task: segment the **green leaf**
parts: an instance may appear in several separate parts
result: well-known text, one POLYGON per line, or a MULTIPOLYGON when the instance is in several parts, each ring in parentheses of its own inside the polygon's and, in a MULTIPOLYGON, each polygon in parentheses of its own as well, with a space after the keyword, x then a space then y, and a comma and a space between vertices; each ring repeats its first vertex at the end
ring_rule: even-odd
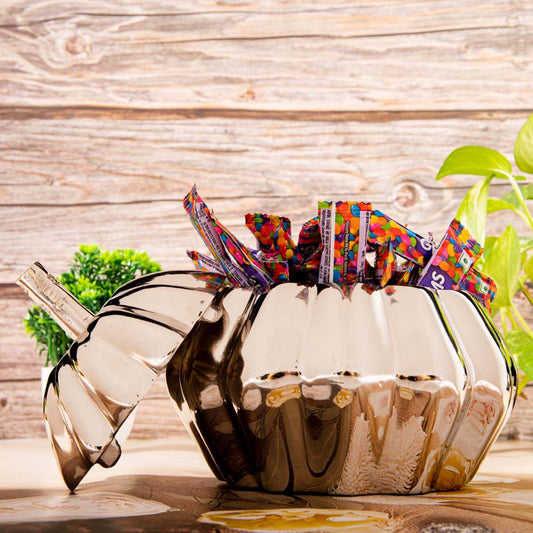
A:
POLYGON ((522 252, 527 252, 533 248, 533 238, 520 238, 520 247, 522 252))
POLYGON ((533 256, 532 256, 530 257, 529 257, 524 266, 524 271, 529 279, 533 281, 533 256))
POLYGON ((506 339, 506 343, 514 359, 521 370, 528 376, 530 380, 533 379, 533 338, 521 329, 515 329, 508 332, 506 339))
MULTIPOLYGON (((520 207, 520 203, 514 190, 513 190, 501 196, 500 199, 510 204, 517 209, 521 208, 520 207)), ((524 185, 519 185, 520 191, 525 200, 533 200, 533 184, 522 184, 524 185)))
POLYGON ((523 389, 530 381, 529 377, 523 373, 518 375, 517 394, 520 395, 523 389))
POLYGON ((492 149, 480 146, 466 146, 457 149, 450 153, 444 162, 437 175, 436 181, 446 176, 456 174, 469 174, 488 177, 490 178, 494 177, 507 179, 512 171, 511 163, 500 153, 492 149))
POLYGON ((493 305, 494 310, 511 305, 511 301, 517 289, 521 266, 521 255, 519 239, 516 231, 512 226, 508 226, 498 239, 495 240, 489 252, 486 257, 483 266, 483 272, 493 279, 498 289, 493 305))
POLYGON ((489 236, 485 238, 484 249, 483 253, 476 263, 476 268, 483 271, 483 266, 487 257, 488 257, 493 246, 496 241, 497 241, 498 237, 494 236, 489 236))
POLYGON ((533 114, 531 114, 521 129, 517 137, 514 148, 514 155, 517 166, 524 172, 533 174, 533 114))
POLYGON ((476 240, 483 246, 485 237, 485 224, 487 212, 487 207, 488 195, 491 179, 486 178, 477 182, 468 192, 463 199, 457 211, 456 217, 469 231, 476 240))
POLYGON ((516 206, 506 201, 501 199, 497 199, 489 198, 487 204, 487 214, 492 214, 492 213, 504 210, 511 210, 516 211, 516 206))

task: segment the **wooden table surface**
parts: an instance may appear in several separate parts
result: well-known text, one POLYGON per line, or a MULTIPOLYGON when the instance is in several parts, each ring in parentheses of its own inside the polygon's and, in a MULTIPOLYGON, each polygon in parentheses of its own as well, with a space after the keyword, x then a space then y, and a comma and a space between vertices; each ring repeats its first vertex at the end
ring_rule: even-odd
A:
POLYGON ((206 531, 321 531, 461 533, 533 532, 533 443, 499 442, 489 454, 473 482, 459 492, 425 494, 421 496, 373 496, 349 497, 306 495, 292 496, 251 491, 233 490, 213 477, 195 445, 187 435, 179 438, 147 441, 132 440, 125 445, 123 457, 113 469, 93 468, 73 496, 69 493, 62 482, 46 439, 6 440, 0 442, 0 531, 19 532, 61 531, 83 533, 91 532, 206 531))

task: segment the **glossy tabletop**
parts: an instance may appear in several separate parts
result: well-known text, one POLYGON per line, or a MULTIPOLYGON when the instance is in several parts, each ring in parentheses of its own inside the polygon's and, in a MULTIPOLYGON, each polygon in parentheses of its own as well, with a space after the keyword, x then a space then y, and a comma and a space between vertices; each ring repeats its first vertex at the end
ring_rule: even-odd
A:
POLYGON ((362 496, 354 497, 270 494, 257 491, 233 490, 214 478, 196 447, 187 435, 170 439, 127 442, 121 461, 113 469, 93 468, 74 495, 69 494, 60 477, 47 440, 0 440, 0 531, 68 531, 76 532, 137 531, 307 531, 408 532, 439 533, 454 531, 473 533, 533 531, 533 443, 510 441, 498 442, 490 453, 472 483, 459 492, 432 493, 421 496, 362 496))

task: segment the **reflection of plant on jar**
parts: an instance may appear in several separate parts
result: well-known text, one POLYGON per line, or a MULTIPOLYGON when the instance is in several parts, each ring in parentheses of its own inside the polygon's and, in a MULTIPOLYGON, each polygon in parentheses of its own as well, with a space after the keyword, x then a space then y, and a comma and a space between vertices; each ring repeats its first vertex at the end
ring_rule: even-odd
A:
POLYGON ((299 508, 287 509, 214 511, 205 513, 199 518, 199 522, 219 524, 242 531, 306 531, 327 528, 327 530, 336 530, 349 529, 351 532, 360 528, 366 531, 383 531, 382 527, 389 521, 388 513, 375 511, 299 508))
MULTIPOLYGON (((533 296, 530 291, 533 283, 533 218, 525 201, 533 199, 533 183, 518 184, 526 177, 514 175, 511 163, 504 155, 491 149, 479 146, 465 146, 455 150, 447 157, 437 175, 437 180, 450 175, 469 174, 483 177, 470 190, 462 201, 456 216, 484 248, 483 254, 476 267, 495 281, 498 290, 492 306, 492 314, 499 313, 501 321, 501 328, 508 346, 521 371, 518 392, 533 378, 533 330, 522 315, 517 306, 518 298, 524 298, 533 306, 533 296), (484 236, 488 215, 503 211, 510 213, 515 220, 498 236, 484 236), (489 197, 489 188, 494 178, 506 179, 512 187, 511 191, 497 198, 489 197), (514 221, 525 224, 528 232, 519 235, 514 221)), ((521 129, 515 142, 514 151, 515 162, 520 171, 533 175, 533 115, 531 115, 521 129)))
MULTIPOLYGON (((61 274, 58 278, 60 282, 85 308, 94 313, 98 312, 103 305, 115 292, 120 286, 138 276, 162 270, 160 265, 150 259, 146 253, 128 249, 117 249, 113 251, 104 250, 94 245, 80 245, 79 250, 74 255, 69 272, 61 274)), ((45 366, 50 365, 55 366, 67 350, 72 341, 51 316, 39 306, 34 306, 29 312, 27 317, 24 321, 26 332, 35 339, 40 353, 46 352, 45 366)))

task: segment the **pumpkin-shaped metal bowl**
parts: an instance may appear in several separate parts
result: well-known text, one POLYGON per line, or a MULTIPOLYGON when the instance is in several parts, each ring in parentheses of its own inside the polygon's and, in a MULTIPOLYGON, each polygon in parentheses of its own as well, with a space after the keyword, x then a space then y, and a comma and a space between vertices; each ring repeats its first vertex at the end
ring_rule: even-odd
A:
POLYGON ((163 272, 142 277, 121 287, 96 316, 86 310, 36 263, 18 281, 76 340, 51 373, 44 395, 44 413, 49 436, 67 487, 73 490, 96 462, 108 468, 118 460, 121 450, 114 436, 158 374, 166 369, 169 393, 216 476, 236 487, 256 488, 276 492, 308 492, 351 495, 375 493, 403 494, 458 489, 472 478, 510 413, 516 394, 516 372, 502 341, 484 309, 466 293, 405 286, 388 288, 368 294, 358 285, 348 297, 336 287, 304 286, 293 283, 279 284, 261 295, 249 289, 224 287, 218 274, 199 272, 163 272))
POLYGON ((467 293, 400 286, 368 294, 358 285, 348 298, 335 287, 309 287, 288 283, 273 287, 268 293, 258 295, 247 289, 220 289, 167 365, 167 381, 170 394, 216 476, 236 487, 256 488, 274 492, 308 492, 349 495, 370 494, 417 494, 435 490, 455 490, 471 480, 509 415, 516 395, 516 372, 501 339, 485 311, 467 293))

